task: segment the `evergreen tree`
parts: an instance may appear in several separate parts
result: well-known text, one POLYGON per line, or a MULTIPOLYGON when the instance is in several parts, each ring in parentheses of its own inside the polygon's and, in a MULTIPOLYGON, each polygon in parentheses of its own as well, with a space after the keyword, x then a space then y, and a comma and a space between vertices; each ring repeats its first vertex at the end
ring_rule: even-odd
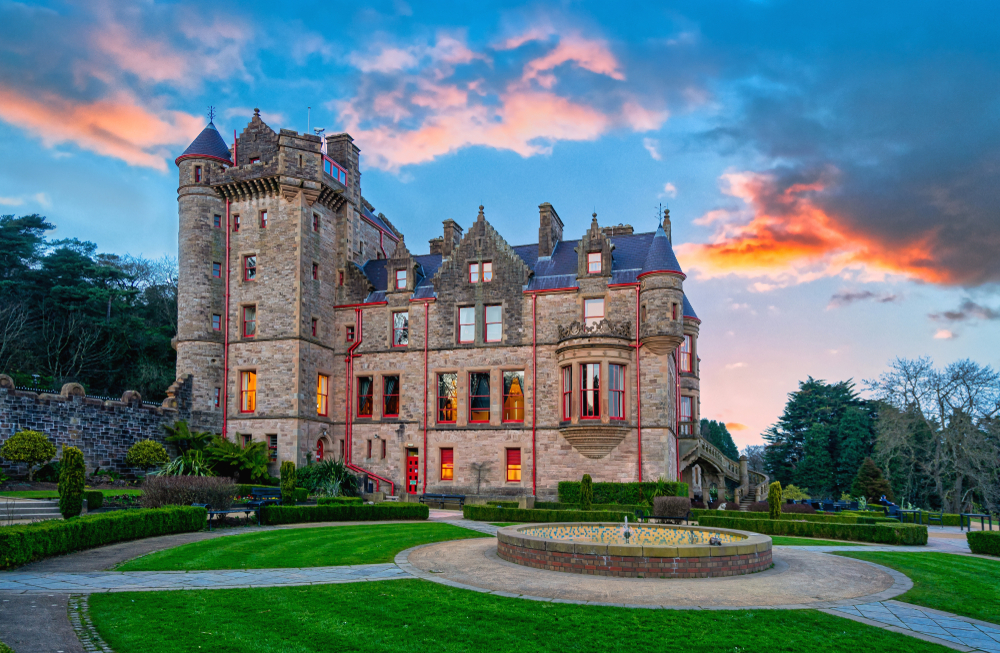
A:
POLYGON ((864 496, 870 503, 880 500, 883 495, 889 500, 893 500, 892 488, 884 477, 881 470, 871 458, 866 458, 858 471, 851 488, 851 495, 857 497, 864 496))
POLYGON ((700 428, 701 436, 722 451, 723 454, 735 461, 739 460, 739 451, 726 427, 725 423, 713 420, 702 419, 700 423, 700 428))
POLYGON ((855 477, 865 458, 871 455, 873 451, 872 439, 873 429, 872 421, 867 413, 858 407, 850 407, 845 412, 839 423, 837 436, 839 449, 836 461, 835 482, 832 491, 834 496, 838 496, 843 492, 849 491, 855 477))
POLYGON ((832 489, 833 473, 833 461, 830 453, 831 439, 831 433, 836 432, 829 426, 821 423, 812 425, 806 432, 803 439, 803 457, 796 469, 796 483, 801 487, 805 488, 814 496, 824 497, 829 496, 832 489))

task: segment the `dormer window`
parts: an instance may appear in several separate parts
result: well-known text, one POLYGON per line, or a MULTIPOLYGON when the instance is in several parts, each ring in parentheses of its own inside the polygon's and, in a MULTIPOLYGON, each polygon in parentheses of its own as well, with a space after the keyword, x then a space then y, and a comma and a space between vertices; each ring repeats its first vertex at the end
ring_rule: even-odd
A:
POLYGON ((395 270, 395 290, 405 290, 407 283, 407 273, 405 269, 401 270, 395 270))
POLYGON ((590 252, 588 255, 588 274, 599 274, 602 270, 601 252, 590 252))

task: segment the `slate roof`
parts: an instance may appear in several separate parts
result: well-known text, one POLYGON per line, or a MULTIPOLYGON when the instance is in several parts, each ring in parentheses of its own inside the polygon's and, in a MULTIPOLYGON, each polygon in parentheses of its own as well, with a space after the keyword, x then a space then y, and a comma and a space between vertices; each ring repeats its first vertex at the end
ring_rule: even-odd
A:
POLYGON ((685 319, 690 318, 696 320, 700 322, 700 319, 697 315, 685 293, 683 300, 683 316, 685 319))
POLYGON ((198 136, 179 157, 175 160, 175 164, 184 158, 196 156, 207 156, 222 160, 232 166, 231 156, 229 148, 221 135, 217 130, 213 123, 210 121, 198 136))
POLYGON ((665 271, 682 273, 681 267, 672 249, 670 241, 661 225, 656 231, 648 248, 642 267, 642 273, 657 272, 665 271))
POLYGON ((395 238, 395 234, 394 230, 381 219, 366 207, 362 205, 362 210, 365 217, 381 229, 387 233, 393 235, 392 237, 395 238))

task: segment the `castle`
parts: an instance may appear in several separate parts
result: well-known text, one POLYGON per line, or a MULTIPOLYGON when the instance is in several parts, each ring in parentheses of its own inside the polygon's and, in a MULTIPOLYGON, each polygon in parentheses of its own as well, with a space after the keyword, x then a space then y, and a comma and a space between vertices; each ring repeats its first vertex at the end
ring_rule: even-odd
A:
POLYGON ((208 427, 240 442, 265 441, 276 472, 279 462, 342 458, 373 487, 398 494, 441 493, 553 496, 559 481, 590 475, 595 481, 686 480, 701 491, 703 447, 692 457, 682 441, 698 442, 699 397, 698 318, 684 292, 684 275, 672 251, 669 212, 655 232, 635 233, 629 225, 600 227, 595 213, 589 229, 577 239, 564 240, 563 222, 551 203, 540 204, 538 243, 512 246, 488 223, 482 206, 467 230, 453 219, 444 220, 442 235, 430 241, 429 254, 412 254, 401 232, 361 195, 359 149, 348 134, 319 136, 269 128, 256 113, 230 148, 211 122, 176 161, 179 171, 179 315, 176 341, 178 377, 192 375, 194 411, 214 416, 208 427))

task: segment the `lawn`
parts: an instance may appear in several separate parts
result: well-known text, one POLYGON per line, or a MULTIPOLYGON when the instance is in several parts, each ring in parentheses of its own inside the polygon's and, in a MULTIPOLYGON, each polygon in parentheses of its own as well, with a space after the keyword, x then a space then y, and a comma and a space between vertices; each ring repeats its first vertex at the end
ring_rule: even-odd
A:
POLYGON ((477 532, 443 523, 420 523, 416 524, 382 524, 284 529, 230 536, 188 544, 149 554, 118 566, 117 571, 153 571, 308 567, 383 563, 392 561, 397 553, 412 546, 441 541, 490 536, 477 532))
POLYGON ((788 546, 854 546, 854 543, 842 541, 836 541, 817 539, 796 537, 780 536, 771 536, 773 545, 788 546))
MULTIPOLYGON (((14 497, 32 499, 53 499, 58 498, 58 492, 55 490, 27 490, 23 491, 6 491, 0 492, 0 496, 14 497)), ((111 489, 102 487, 99 491, 106 496, 137 495, 142 495, 142 489, 137 489, 115 488, 111 489)), ((87 491, 92 491, 92 488, 86 488, 87 491)))
POLYGON ((1000 561, 995 561, 943 553, 849 552, 837 554, 883 565, 903 573, 914 582, 913 589, 894 599, 995 623, 1000 623, 1000 603, 998 591, 1000 584, 1000 561))
POLYGON ((514 651, 520 653, 568 651, 597 653, 646 651, 671 652, 801 653, 882 652, 949 653, 951 649, 816 611, 793 610, 727 611, 649 610, 547 603, 493 596, 412 579, 305 587, 92 594, 89 599, 90 615, 100 634, 114 650, 132 653, 161 653, 211 651, 218 653, 302 653, 327 651, 405 652, 514 651))

